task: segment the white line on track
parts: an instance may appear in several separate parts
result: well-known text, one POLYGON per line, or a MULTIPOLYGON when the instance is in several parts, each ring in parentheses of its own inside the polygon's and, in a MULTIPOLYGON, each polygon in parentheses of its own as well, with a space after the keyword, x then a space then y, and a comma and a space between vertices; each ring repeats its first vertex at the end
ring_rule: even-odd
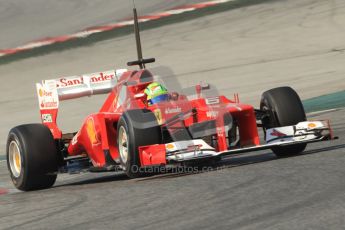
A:
MULTIPOLYGON (((76 38, 84 38, 96 33, 98 33, 109 30, 106 25, 101 29, 86 29, 82 31, 69 35, 60 36, 55 38, 51 38, 47 40, 44 39, 40 41, 36 41, 14 48, 0 51, 0 57, 27 50, 45 46, 56 43, 60 43, 66 41, 76 38), (65 37, 61 40, 61 37, 65 37)), ((199 3, 182 6, 175 9, 171 9, 163 12, 155 13, 149 15, 145 15, 139 18, 139 22, 144 22, 154 20, 161 18, 167 17, 172 15, 181 14, 185 12, 192 11, 196 10, 200 8, 204 8, 215 5, 233 1, 237 0, 213 0, 210 1, 199 3), (150 18, 144 18, 146 17, 152 17, 150 18)), ((112 25, 115 27, 120 27, 134 24, 133 20, 126 20, 112 25)))
POLYGON ((327 109, 329 110, 324 110, 312 112, 307 114, 308 115, 317 115, 318 114, 330 112, 336 111, 339 109, 327 109))

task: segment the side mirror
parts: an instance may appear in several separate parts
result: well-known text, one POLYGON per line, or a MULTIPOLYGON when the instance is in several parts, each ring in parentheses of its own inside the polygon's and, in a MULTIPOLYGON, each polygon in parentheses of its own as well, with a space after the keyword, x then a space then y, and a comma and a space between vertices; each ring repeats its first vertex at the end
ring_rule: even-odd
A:
POLYGON ((202 90, 206 90, 210 89, 210 85, 209 84, 205 82, 201 82, 200 85, 202 90))

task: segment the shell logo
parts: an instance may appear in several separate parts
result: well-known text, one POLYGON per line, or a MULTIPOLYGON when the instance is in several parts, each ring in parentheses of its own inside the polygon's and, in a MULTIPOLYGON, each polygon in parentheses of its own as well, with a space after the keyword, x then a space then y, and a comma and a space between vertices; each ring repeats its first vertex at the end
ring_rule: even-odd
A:
POLYGON ((309 127, 311 129, 316 127, 316 124, 314 123, 309 123, 308 125, 308 129, 309 127))
POLYGON ((45 91, 44 89, 40 88, 38 91, 39 98, 40 97, 53 97, 53 92, 49 91, 45 91))
POLYGON ((43 91, 40 87, 39 92, 39 96, 42 97, 43 97, 44 92, 43 91))
POLYGON ((97 134, 95 127, 93 118, 90 118, 87 120, 86 127, 87 134, 89 138, 91 143, 94 145, 98 144, 99 142, 97 134))
POLYGON ((171 150, 175 149, 175 145, 171 143, 167 144, 166 145, 166 149, 171 150))
POLYGON ((161 111, 160 109, 155 109, 154 112, 154 114, 156 118, 159 125, 162 125, 164 122, 161 111))

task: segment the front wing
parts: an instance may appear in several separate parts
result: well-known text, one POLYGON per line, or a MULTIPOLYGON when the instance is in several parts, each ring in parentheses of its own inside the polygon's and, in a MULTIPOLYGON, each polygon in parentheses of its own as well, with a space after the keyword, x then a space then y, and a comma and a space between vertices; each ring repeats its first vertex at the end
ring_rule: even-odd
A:
POLYGON ((257 151, 267 149, 274 147, 284 146, 297 144, 317 142, 334 139, 332 130, 328 121, 307 121, 305 122, 301 122, 296 125, 267 129, 265 133, 265 144, 247 147, 226 150, 226 151, 217 152, 216 149, 207 144, 204 140, 200 139, 181 141, 173 142, 165 144, 152 145, 139 147, 139 152, 141 164, 143 166, 151 166, 164 165, 168 163, 180 162, 200 159, 205 158, 209 158, 231 154, 235 154, 253 151, 257 151))

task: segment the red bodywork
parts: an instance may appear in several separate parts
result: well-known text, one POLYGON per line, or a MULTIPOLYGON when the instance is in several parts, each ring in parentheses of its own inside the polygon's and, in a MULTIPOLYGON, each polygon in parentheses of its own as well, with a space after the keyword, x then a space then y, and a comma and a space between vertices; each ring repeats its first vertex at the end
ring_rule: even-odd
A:
MULTIPOLYGON (((87 154, 95 167, 103 167, 107 164, 106 154, 109 154, 114 161, 119 162, 119 154, 117 146, 117 124, 123 112, 126 110, 147 108, 156 114, 160 110, 158 118, 159 123, 163 123, 171 117, 177 114, 182 110, 186 103, 186 97, 180 95, 177 100, 172 100, 168 102, 157 105, 148 106, 146 102, 146 97, 143 93, 144 89, 153 81, 152 74, 147 70, 141 70, 139 71, 126 71, 118 80, 117 85, 113 88, 99 112, 89 115, 84 121, 81 128, 69 143, 68 148, 68 155, 74 156, 76 155, 87 154), (164 111, 169 111, 169 113, 164 113, 164 111)), ((217 127, 217 146, 215 147, 217 151, 224 151, 229 149, 226 139, 226 135, 224 127, 222 118, 224 113, 230 113, 233 119, 235 119, 239 127, 240 147, 260 145, 257 127, 256 118, 253 106, 239 103, 237 95, 233 101, 223 96, 218 96, 216 105, 212 105, 213 116, 210 112, 210 108, 205 99, 200 96, 201 86, 195 86, 196 98, 192 100, 188 100, 188 107, 196 108, 196 113, 183 121, 186 128, 196 122, 200 122, 215 119, 217 127)), ((165 164, 165 144, 151 146, 143 146, 139 148, 142 165, 165 164), (153 147, 155 151, 151 151, 153 147)), ((61 139, 61 132, 56 124, 57 108, 48 112, 52 114, 53 119, 53 123, 42 123, 49 127, 56 139, 61 139)), ((41 110, 41 114, 45 112, 41 110)))

